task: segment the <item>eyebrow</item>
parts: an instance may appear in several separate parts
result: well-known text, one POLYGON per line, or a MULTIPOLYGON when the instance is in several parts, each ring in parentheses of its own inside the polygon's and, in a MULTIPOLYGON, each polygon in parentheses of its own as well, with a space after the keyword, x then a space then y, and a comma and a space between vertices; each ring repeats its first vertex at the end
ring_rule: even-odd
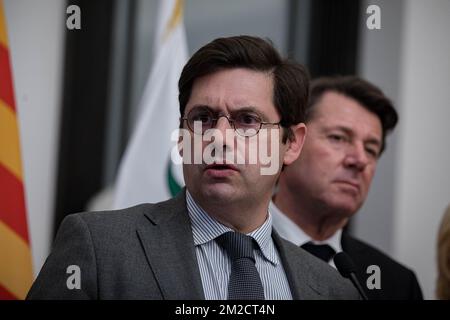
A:
MULTIPOLYGON (((335 130, 339 130, 342 131, 351 136, 354 136, 354 134, 353 130, 345 126, 339 125, 338 126, 326 128, 327 131, 335 130)), ((370 139, 365 140, 365 143, 367 143, 375 145, 381 148, 381 146, 382 144, 380 139, 373 137, 368 138, 370 139)))
MULTIPOLYGON (((231 110, 230 114, 232 115, 233 113, 242 112, 252 112, 256 114, 261 117, 262 120, 267 121, 268 121, 268 119, 267 115, 256 108, 257 107, 251 106, 245 106, 235 110, 231 110)), ((190 109, 192 110, 196 108, 206 108, 211 110, 215 112, 218 112, 218 108, 216 107, 203 104, 197 104, 199 105, 195 105, 190 109)))

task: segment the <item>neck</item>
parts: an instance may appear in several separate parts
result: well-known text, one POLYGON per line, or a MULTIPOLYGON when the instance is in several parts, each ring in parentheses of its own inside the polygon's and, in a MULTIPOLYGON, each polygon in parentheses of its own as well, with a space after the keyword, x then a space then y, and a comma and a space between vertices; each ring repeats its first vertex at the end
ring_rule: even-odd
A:
POLYGON ((268 208, 270 197, 266 200, 262 201, 252 201, 234 202, 226 200, 216 199, 212 200, 211 198, 205 199, 202 197, 196 197, 195 195, 191 194, 197 204, 211 216, 222 224, 238 232, 247 234, 257 229, 263 225, 268 216, 268 208))
POLYGON ((309 236, 314 240, 319 241, 323 241, 333 236, 336 232, 347 224, 348 218, 337 213, 336 211, 321 204, 313 204, 308 207, 308 201, 304 201, 298 197, 299 192, 295 195, 280 185, 279 192, 274 196, 273 201, 278 208, 298 226, 309 236))

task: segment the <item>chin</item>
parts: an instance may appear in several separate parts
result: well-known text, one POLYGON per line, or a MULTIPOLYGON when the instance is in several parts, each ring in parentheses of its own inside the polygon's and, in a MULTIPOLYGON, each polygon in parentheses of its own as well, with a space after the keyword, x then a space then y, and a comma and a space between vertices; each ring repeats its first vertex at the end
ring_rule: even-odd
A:
POLYGON ((360 208, 360 204, 356 203, 353 198, 353 200, 346 200, 341 198, 341 199, 336 200, 334 201, 330 201, 328 205, 341 215, 346 217, 350 217, 355 214, 358 209, 360 208))
POLYGON ((363 200, 360 193, 352 192, 347 191, 349 190, 338 190, 340 191, 332 195, 331 201, 335 202, 337 205, 342 206, 342 207, 352 211, 356 211, 361 207, 363 200))
POLYGON ((344 215, 346 217, 350 217, 354 215, 358 210, 359 208, 359 206, 347 205, 349 206, 342 206, 341 209, 342 215, 344 215))
POLYGON ((238 195, 243 193, 239 193, 236 189, 236 188, 228 184, 224 183, 214 183, 216 184, 209 185, 205 185, 203 192, 206 198, 210 199, 214 199, 220 201, 233 201, 237 200, 238 195))

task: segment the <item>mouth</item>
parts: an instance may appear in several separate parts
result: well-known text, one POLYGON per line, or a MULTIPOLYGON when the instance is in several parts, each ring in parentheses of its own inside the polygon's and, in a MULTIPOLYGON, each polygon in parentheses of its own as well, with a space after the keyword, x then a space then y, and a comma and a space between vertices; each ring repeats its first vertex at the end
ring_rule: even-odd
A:
POLYGON ((239 171, 237 167, 233 165, 227 164, 210 164, 205 167, 205 170, 230 170, 239 171))
POLYGON ((236 167, 232 165, 226 164, 210 164, 212 165, 207 165, 204 170, 207 175, 217 178, 222 178, 227 177, 234 174, 240 170, 236 167))
POLYGON ((360 187, 359 183, 347 180, 338 180, 337 183, 344 185, 353 189, 358 192, 360 191, 360 187))

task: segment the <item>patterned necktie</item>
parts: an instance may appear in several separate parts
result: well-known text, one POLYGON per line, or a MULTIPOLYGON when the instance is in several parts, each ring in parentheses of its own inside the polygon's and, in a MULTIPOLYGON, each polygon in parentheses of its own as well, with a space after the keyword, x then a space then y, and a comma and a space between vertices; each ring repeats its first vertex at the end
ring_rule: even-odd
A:
POLYGON ((216 238, 216 242, 227 252, 231 260, 231 272, 228 287, 228 300, 264 300, 264 291, 260 277, 255 265, 255 259, 253 253, 254 240, 247 235, 235 232, 227 232, 216 238))
POLYGON ((302 248, 315 256, 328 263, 336 253, 334 249, 330 246, 327 244, 321 245, 317 245, 311 242, 308 242, 304 244, 300 247, 302 248))

